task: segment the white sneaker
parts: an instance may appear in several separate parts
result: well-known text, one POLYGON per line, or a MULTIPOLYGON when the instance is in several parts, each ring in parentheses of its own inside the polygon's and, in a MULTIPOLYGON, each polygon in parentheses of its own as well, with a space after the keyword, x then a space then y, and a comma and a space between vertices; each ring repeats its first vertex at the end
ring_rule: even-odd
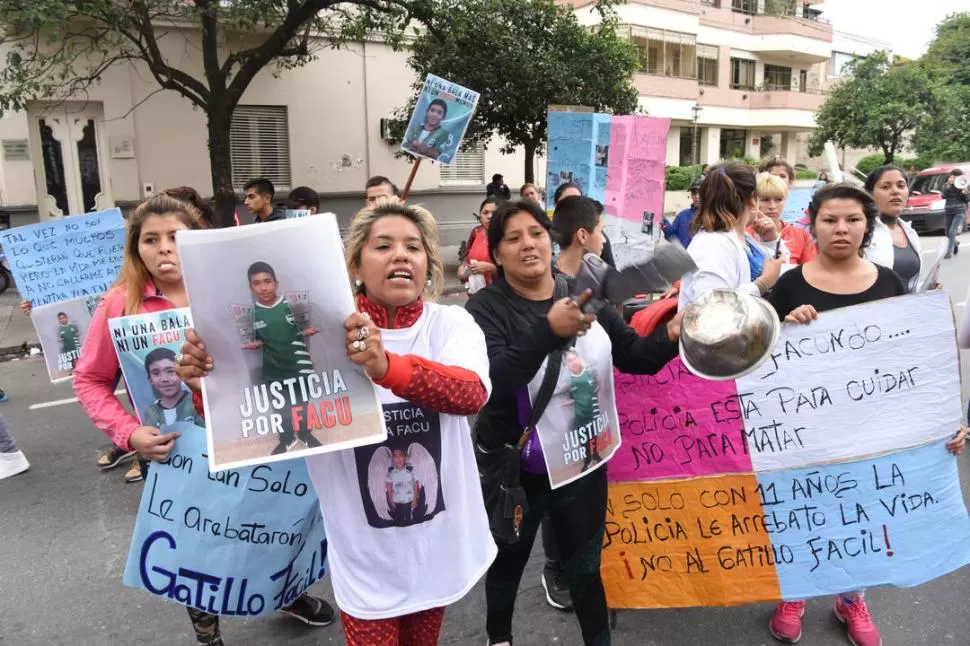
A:
POLYGON ((0 453, 0 480, 8 477, 13 476, 28 470, 30 466, 29 462, 21 451, 16 451, 11 453, 0 453))

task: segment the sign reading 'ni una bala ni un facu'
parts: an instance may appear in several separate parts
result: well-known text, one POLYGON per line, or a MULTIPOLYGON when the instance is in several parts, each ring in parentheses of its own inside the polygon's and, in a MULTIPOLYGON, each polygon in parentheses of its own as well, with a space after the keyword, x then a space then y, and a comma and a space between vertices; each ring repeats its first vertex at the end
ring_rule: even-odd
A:
POLYGON ((675 607, 799 599, 886 584, 905 586, 920 584, 970 563, 970 519, 962 499, 955 458, 944 449, 962 420, 957 349, 950 300, 945 293, 935 292, 880 301, 825 313, 811 325, 786 325, 770 358, 758 370, 735 381, 714 383, 694 377, 677 358, 656 376, 616 375, 616 398, 623 443, 610 465, 610 486, 602 570, 611 607, 675 607))

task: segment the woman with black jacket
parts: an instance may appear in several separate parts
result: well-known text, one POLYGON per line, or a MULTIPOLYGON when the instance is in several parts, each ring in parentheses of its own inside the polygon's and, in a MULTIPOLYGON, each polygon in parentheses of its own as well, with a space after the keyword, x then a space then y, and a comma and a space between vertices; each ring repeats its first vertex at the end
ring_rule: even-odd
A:
POLYGON ((956 168, 951 171, 941 197, 945 199, 944 215, 945 219, 945 228, 948 239, 948 244, 945 258, 951 258, 953 254, 958 253, 959 247, 958 235, 962 232, 966 219, 968 202, 970 202, 970 195, 963 189, 958 188, 955 184, 956 178, 963 175, 963 170, 956 168))
POLYGON ((574 606, 586 645, 610 645, 608 613, 600 572, 600 558, 606 514, 607 490, 606 469, 582 459, 584 436, 576 435, 571 411, 580 407, 589 411, 588 398, 597 397, 593 408, 600 420, 592 426, 597 448, 603 433, 618 441, 612 366, 632 374, 654 374, 676 355, 680 331, 680 317, 648 337, 639 337, 609 305, 595 314, 584 313, 582 308, 590 296, 554 299, 557 278, 553 275, 549 218, 535 204, 524 201, 502 204, 494 214, 488 232, 490 252, 499 271, 496 281, 474 296, 465 306, 486 335, 493 392, 476 423, 477 449, 484 455, 518 443, 537 391, 543 379, 550 354, 562 363, 555 392, 524 449, 521 481, 529 502, 516 543, 502 546, 486 577, 487 616, 486 627, 491 646, 512 643, 511 626, 516 594, 542 517, 548 512, 552 518, 574 606), (561 455, 570 443, 569 435, 580 441, 571 444, 576 463, 563 468, 561 455), (571 385, 572 375, 589 374, 585 388, 571 385), (550 481, 568 471, 567 480, 550 481))

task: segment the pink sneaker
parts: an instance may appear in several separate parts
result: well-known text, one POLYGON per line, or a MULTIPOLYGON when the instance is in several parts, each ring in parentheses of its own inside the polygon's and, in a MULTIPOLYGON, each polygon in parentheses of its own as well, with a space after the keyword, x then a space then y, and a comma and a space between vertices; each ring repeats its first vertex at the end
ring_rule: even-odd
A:
POLYGON ((834 611, 837 618, 846 624, 848 639, 856 646, 882 646, 881 636, 872 621, 864 599, 857 596, 852 596, 848 602, 840 595, 836 600, 834 611))
POLYGON ((769 629, 771 633, 778 641, 795 644, 802 638, 802 618, 806 606, 804 601, 780 602, 769 623, 769 629))

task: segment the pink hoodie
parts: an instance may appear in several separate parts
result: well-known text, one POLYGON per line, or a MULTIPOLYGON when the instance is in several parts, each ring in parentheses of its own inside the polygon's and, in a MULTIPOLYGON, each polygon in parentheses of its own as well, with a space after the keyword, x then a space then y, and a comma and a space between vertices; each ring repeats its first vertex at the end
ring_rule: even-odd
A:
MULTIPOLYGON (((73 389, 82 407, 95 426, 107 434, 117 447, 130 451, 129 439, 134 429, 141 425, 137 417, 128 412, 114 394, 120 375, 120 364, 112 342, 108 320, 123 315, 126 289, 113 289, 105 295, 93 315, 79 360, 73 373, 73 389)), ((154 285, 149 282, 145 287, 145 299, 139 313, 159 312, 175 307, 157 291, 154 285)))

